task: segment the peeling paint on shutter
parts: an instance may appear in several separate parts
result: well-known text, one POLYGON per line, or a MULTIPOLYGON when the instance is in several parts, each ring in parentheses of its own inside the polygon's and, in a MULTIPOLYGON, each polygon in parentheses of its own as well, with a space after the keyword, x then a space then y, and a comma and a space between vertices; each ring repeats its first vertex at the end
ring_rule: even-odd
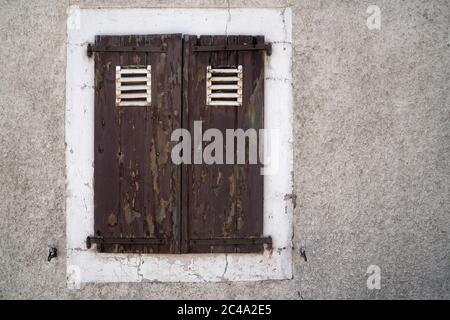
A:
MULTIPOLYGON (((184 36, 184 75, 185 89, 183 99, 183 126, 193 133, 193 121, 203 121, 203 131, 212 128, 217 128, 225 135, 225 130, 240 128, 244 130, 250 128, 263 129, 264 101, 264 50, 233 50, 229 48, 247 48, 249 44, 264 48, 264 38, 247 36, 184 36), (232 99, 236 100, 211 106, 211 96, 207 96, 210 92, 204 89, 209 80, 207 71, 209 66, 222 70, 222 77, 225 69, 233 69, 243 73, 234 74, 233 83, 226 81, 227 84, 240 85, 238 81, 242 81, 242 96, 233 95, 232 99)), ((261 164, 244 164, 185 165, 183 171, 183 184, 182 252, 203 253, 236 253, 262 252, 265 243, 270 243, 270 238, 263 238, 263 177, 260 173, 261 164)))
POLYGON ((94 139, 95 147, 94 170, 94 221, 95 235, 90 240, 96 243, 100 251, 109 252, 139 252, 174 253, 179 252, 180 184, 181 168, 171 163, 171 132, 181 126, 181 56, 182 48, 181 35, 153 35, 151 36, 97 36, 94 48, 101 48, 94 52, 95 64, 95 128, 94 139), (130 90, 123 90, 123 86, 132 84, 127 81, 120 81, 119 101, 116 101, 116 70, 126 71, 118 74, 131 73, 130 69, 134 69, 132 76, 137 75, 144 77, 138 84, 146 84, 146 89, 137 91, 139 96, 132 96, 130 90), (123 66, 144 66, 144 68, 128 67, 123 66), (164 48, 157 50, 146 48, 164 48), (151 92, 147 86, 152 85, 151 92), (143 107, 151 104, 151 108, 143 107))
POLYGON ((96 36, 96 44, 89 46, 88 54, 94 55, 95 63, 94 204, 94 235, 88 238, 87 245, 95 243, 101 252, 174 253, 241 253, 262 252, 265 244, 271 244, 271 238, 263 236, 263 177, 260 173, 261 164, 246 164, 174 165, 171 159, 171 135, 173 130, 183 127, 193 133, 193 121, 203 121, 203 131, 212 128, 219 129, 225 137, 225 129, 262 129, 264 110, 264 54, 270 50, 263 37, 241 36, 204 36, 200 37, 173 35, 153 35, 149 36, 96 36))

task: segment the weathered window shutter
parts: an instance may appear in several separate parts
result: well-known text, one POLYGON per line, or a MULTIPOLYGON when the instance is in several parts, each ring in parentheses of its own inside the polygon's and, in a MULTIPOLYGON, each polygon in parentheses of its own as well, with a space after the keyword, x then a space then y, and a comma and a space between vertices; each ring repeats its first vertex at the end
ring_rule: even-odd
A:
MULTIPOLYGON (((175 129, 184 128, 194 134, 194 121, 203 121, 203 132, 214 127, 222 132, 225 143, 226 129, 263 129, 264 101, 264 52, 270 53, 270 47, 264 43, 264 37, 240 36, 200 36, 162 35, 132 36, 97 36, 95 44, 88 47, 88 55, 95 58, 94 209, 94 235, 87 238, 87 247, 94 243, 101 252, 180 253, 241 253, 260 252, 272 239, 263 236, 263 179, 260 162, 250 165, 247 145, 246 164, 191 164, 175 165, 171 160, 171 134, 175 129)), ((224 143, 224 163, 227 148, 224 143)))
POLYGON ((88 242, 95 242, 100 251, 109 252, 138 252, 175 253, 180 251, 180 178, 181 168, 171 162, 171 132, 181 126, 181 64, 182 40, 181 35, 132 36, 97 36, 94 46, 89 48, 95 59, 95 118, 94 199, 94 224, 95 236, 88 238, 88 242), (127 77, 135 75, 141 77, 136 84, 131 79, 124 78, 117 94, 118 70, 127 70, 123 76, 127 77), (149 86, 142 90, 138 85, 149 86), (134 84, 134 89, 126 86, 134 84), (148 92, 152 97, 145 97, 148 92))
MULTIPOLYGON (((241 128, 245 131, 250 128, 258 130, 263 128, 264 102, 264 52, 267 47, 264 42, 264 37, 240 36, 184 36, 184 79, 183 126, 194 133, 194 121, 202 121, 203 132, 210 128, 215 128, 221 131, 225 140, 225 130, 241 128), (212 92, 220 93, 221 90, 211 90, 205 87, 208 83, 208 72, 211 68, 222 69, 234 69, 235 71, 226 70, 222 72, 236 72, 233 79, 222 82, 239 88, 239 68, 242 73, 242 97, 234 89, 222 91, 229 95, 219 94, 214 97, 223 97, 224 101, 211 105, 211 101, 206 95, 212 92)), ((236 252, 245 253, 262 251, 264 243, 270 242, 270 238, 263 238, 263 177, 260 173, 261 164, 249 164, 246 156, 246 164, 185 165, 183 169, 183 194, 182 217, 182 252, 203 253, 215 252, 226 253, 236 252)), ((216 86, 224 79, 217 79, 216 86)))

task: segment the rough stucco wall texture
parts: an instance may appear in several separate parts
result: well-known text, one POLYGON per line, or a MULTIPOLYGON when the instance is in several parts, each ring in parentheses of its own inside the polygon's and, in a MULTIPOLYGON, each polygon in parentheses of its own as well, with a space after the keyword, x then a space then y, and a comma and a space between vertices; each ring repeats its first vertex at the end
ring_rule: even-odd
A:
POLYGON ((0 298, 318 298, 450 298, 450 100, 450 46, 449 41, 450 3, 446 1, 225 1, 164 2, 160 1, 2 1, 0 14, 1 54, 0 95, 0 145, 2 150, 0 164, 0 298), (88 284, 77 290, 66 289, 65 240, 65 159, 64 128, 66 33, 66 10, 71 3, 86 7, 167 7, 171 6, 234 7, 292 7, 293 13, 295 122, 294 127, 295 190, 298 198, 294 215, 295 223, 294 246, 305 244, 308 262, 295 255, 293 280, 278 281, 223 283, 195 283, 88 284), (365 269, 372 263, 381 267, 382 290, 367 290, 365 269), (382 10, 381 30, 367 30, 365 9, 371 4, 377 4, 382 10), (60 256, 49 264, 46 259, 49 244, 58 245, 60 256))

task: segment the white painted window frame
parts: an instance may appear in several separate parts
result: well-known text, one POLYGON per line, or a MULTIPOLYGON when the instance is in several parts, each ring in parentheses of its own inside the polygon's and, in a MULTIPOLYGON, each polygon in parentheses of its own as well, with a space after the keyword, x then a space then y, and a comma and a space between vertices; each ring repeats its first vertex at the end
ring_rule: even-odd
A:
POLYGON ((72 5, 68 11, 67 30, 68 34, 67 53, 65 129, 66 159, 67 275, 69 287, 77 288, 83 282, 133 282, 148 281, 171 282, 236 281, 251 281, 292 278, 292 204, 287 195, 292 193, 293 152, 292 147, 292 80, 291 69, 292 49, 291 32, 292 26, 290 9, 258 9, 252 8, 216 9, 81 9, 72 5), (267 42, 272 42, 273 53, 265 59, 265 128, 277 132, 278 141, 269 154, 283 154, 278 160, 278 173, 264 176, 264 234, 272 236, 273 250, 258 254, 122 254, 100 253, 93 249, 87 249, 85 242, 87 236, 93 234, 94 214, 93 193, 94 131, 94 60, 86 55, 87 42, 93 42, 95 35, 158 34, 179 33, 194 35, 237 35, 241 34, 264 35, 267 42))

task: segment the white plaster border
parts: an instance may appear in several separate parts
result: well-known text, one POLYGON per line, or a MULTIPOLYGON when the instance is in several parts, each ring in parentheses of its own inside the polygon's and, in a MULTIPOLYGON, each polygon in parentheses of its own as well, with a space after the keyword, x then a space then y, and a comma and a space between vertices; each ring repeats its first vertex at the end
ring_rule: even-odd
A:
POLYGON ((292 278, 292 222, 293 206, 287 195, 292 193, 293 184, 292 177, 293 164, 292 133, 293 110, 291 61, 292 57, 291 10, 266 8, 197 9, 81 9, 72 5, 68 10, 67 31, 68 35, 67 52, 65 125, 66 157, 67 281, 69 287, 77 289, 79 282, 133 282, 148 281, 171 282, 234 281, 251 281, 292 278), (85 243, 86 236, 93 234, 93 170, 94 148, 93 144, 94 122, 94 61, 86 56, 87 42, 93 42, 95 35, 106 34, 112 35, 129 34, 158 34, 163 33, 179 33, 195 35, 237 35, 241 34, 262 35, 273 45, 273 54, 265 60, 265 129, 278 129, 280 157, 278 174, 264 177, 264 233, 273 238, 273 250, 260 254, 191 254, 179 255, 157 254, 118 254, 98 253, 93 249, 87 250, 85 243))

